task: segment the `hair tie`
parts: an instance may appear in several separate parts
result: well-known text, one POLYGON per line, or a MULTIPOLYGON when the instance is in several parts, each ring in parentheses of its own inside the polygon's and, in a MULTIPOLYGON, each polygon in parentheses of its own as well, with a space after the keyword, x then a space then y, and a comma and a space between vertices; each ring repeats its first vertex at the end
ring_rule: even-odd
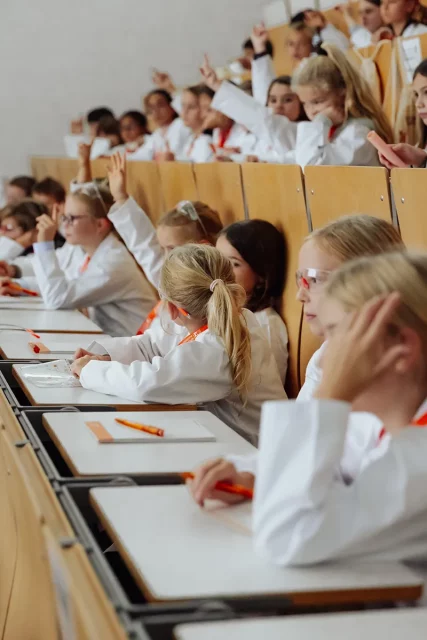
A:
POLYGON ((223 283, 223 280, 221 279, 216 279, 212 281, 209 288, 210 288, 210 291, 213 292, 218 283, 223 283))

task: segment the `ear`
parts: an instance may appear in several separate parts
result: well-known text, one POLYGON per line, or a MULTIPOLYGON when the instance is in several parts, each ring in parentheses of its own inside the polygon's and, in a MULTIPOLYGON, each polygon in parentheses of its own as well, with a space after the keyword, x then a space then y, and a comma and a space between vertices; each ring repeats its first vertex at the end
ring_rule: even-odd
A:
POLYGON ((412 370, 413 370, 422 353, 422 343, 420 337, 416 331, 409 327, 403 327, 399 329, 400 342, 405 348, 405 354, 398 359, 394 365, 396 373, 401 374, 406 374, 412 370))
POLYGON ((102 232, 107 232, 111 231, 112 227, 112 225, 108 218, 96 218, 96 222, 98 230, 102 232))
POLYGON ((179 317, 180 313, 176 305, 175 305, 171 302, 168 301, 167 304, 168 311, 171 318, 174 321, 179 317))

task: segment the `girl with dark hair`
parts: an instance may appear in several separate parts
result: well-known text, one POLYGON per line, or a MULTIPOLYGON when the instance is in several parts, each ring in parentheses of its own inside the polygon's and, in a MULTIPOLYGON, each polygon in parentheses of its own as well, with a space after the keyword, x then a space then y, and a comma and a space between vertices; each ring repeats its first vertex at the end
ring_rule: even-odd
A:
POLYGON ((123 141, 126 145, 127 151, 134 151, 146 142, 148 133, 147 122, 147 118, 142 112, 134 110, 126 112, 121 116, 119 121, 120 129, 120 133, 123 141))

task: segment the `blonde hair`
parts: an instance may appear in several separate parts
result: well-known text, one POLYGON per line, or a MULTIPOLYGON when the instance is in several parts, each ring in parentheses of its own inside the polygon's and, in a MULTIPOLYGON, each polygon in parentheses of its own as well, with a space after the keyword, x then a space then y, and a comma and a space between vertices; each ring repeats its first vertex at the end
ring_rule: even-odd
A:
POLYGON ((348 312, 359 309, 367 302, 376 296, 399 292, 401 299, 401 303, 395 313, 394 324, 411 326, 424 336, 427 343, 427 255, 414 252, 401 251, 378 255, 367 258, 360 258, 344 265, 331 276, 326 285, 325 295, 339 301, 348 312))
POLYGON ((157 226, 178 227, 186 227, 188 239, 192 241, 196 241, 207 240, 210 244, 214 245, 219 234, 223 226, 218 213, 203 202, 197 201, 186 201, 177 204, 176 207, 161 217, 157 226))
POLYGON ((375 131, 388 143, 393 143, 393 134, 391 126, 385 114, 376 100, 367 82, 338 48, 331 45, 321 45, 326 54, 311 58, 301 64, 293 76, 292 85, 294 89, 300 86, 313 86, 322 90, 330 92, 345 91, 345 112, 346 118, 367 118, 373 121, 375 131))
POLYGON ((305 241, 313 240, 320 245, 322 249, 345 262, 361 256, 368 256, 390 251, 401 249, 405 247, 397 229, 390 223, 382 219, 366 215, 354 215, 342 217, 312 232, 305 241))
POLYGON ((90 215, 97 219, 108 218, 108 213, 110 209, 114 204, 114 200, 108 187, 102 182, 98 184, 95 180, 94 182, 83 186, 71 193, 69 195, 76 199, 85 205, 89 211, 90 215))
POLYGON ((215 248, 207 245, 187 244, 173 250, 166 259, 162 269, 160 289, 167 299, 186 311, 191 317, 206 320, 210 331, 219 337, 224 343, 229 358, 233 382, 241 397, 245 397, 251 374, 251 347, 250 336, 241 312, 246 300, 246 294, 243 288, 236 284, 231 263, 215 248), (218 281, 211 292, 210 288, 214 280, 218 281))

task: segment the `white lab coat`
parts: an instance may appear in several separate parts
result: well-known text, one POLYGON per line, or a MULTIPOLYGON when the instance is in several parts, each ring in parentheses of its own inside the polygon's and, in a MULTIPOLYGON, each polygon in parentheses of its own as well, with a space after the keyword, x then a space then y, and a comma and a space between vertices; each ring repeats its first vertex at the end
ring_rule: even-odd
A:
POLYGON ((157 153, 168 151, 168 145, 171 152, 178 157, 182 155, 187 144, 193 133, 183 122, 181 118, 176 118, 166 129, 162 128, 156 129, 142 146, 133 153, 127 156, 128 160, 143 161, 150 161, 154 159, 157 153))
POLYGON ((356 48, 362 48, 370 46, 372 43, 372 33, 361 25, 355 25, 350 28, 350 36, 351 44, 356 48))
POLYGON ((6 236, 0 236, 0 260, 9 261, 13 260, 21 255, 24 251, 24 247, 20 244, 14 240, 6 236))
POLYGON ((215 160, 215 155, 212 136, 205 134, 201 134, 197 136, 193 135, 188 140, 183 152, 174 158, 178 161, 182 161, 198 163, 210 162, 215 160))
MULTIPOLYGON (((255 147, 256 141, 256 137, 248 131, 248 129, 235 122, 232 126, 230 133, 224 145, 224 151, 232 149, 235 151, 231 156, 235 161, 238 161, 238 157, 250 154, 255 147)), ((219 146, 220 137, 221 135, 220 131, 217 127, 213 132, 213 144, 216 149, 217 154, 221 155, 222 150, 219 146)), ((239 92, 244 93, 236 87, 235 87, 239 92)))
POLYGON ((80 380, 83 387, 136 401, 145 402, 175 404, 181 403, 196 404, 216 415, 233 429, 253 442, 257 441, 262 403, 267 399, 282 399, 286 397, 269 344, 262 329, 251 312, 244 310, 244 318, 250 332, 252 352, 252 375, 245 404, 232 385, 228 356, 221 340, 209 331, 199 334, 195 341, 179 345, 166 353, 161 341, 155 343, 150 328, 144 335, 131 338, 95 340, 110 354, 113 362, 91 361, 83 368, 80 380))
POLYGON ((403 32, 400 37, 404 37, 405 38, 422 35, 427 33, 427 25, 422 23, 414 22, 410 22, 405 28, 403 32))
POLYGON ((331 141, 328 136, 333 123, 321 113, 311 122, 292 122, 284 116, 271 114, 268 109, 246 94, 227 82, 223 82, 212 103, 212 107, 239 121, 252 132, 258 139, 262 140, 277 153, 283 164, 298 164, 303 167, 307 165, 339 165, 378 166, 378 156, 374 148, 367 140, 367 134, 375 128, 372 122, 365 118, 349 118, 335 133, 331 141))
POLYGON ((379 561, 418 561, 427 559, 427 466, 427 429, 409 427, 393 438, 385 437, 363 457, 358 471, 350 484, 335 471, 343 455, 351 405, 342 402, 313 400, 308 402, 267 403, 263 409, 254 504, 253 526, 255 550, 263 557, 280 566, 308 565, 336 559, 361 558, 379 561))
POLYGON ((325 341, 318 350, 313 354, 308 363, 306 370, 305 380, 303 386, 302 386, 298 395, 298 401, 308 400, 312 398, 322 378, 322 370, 320 364, 327 344, 325 341))
POLYGON ((273 353, 283 385, 285 384, 288 361, 288 335, 286 326, 279 314, 271 306, 261 311, 255 312, 255 316, 259 323, 264 329, 273 353))
POLYGON ((99 246, 93 255, 84 273, 78 272, 85 260, 85 252, 81 247, 68 244, 57 250, 52 249, 38 252, 35 244, 35 254, 32 263, 38 286, 46 306, 51 309, 68 308, 88 308, 90 318, 108 334, 116 336, 125 336, 136 332, 142 321, 153 307, 156 301, 153 291, 124 246, 114 233, 110 233, 99 246))

